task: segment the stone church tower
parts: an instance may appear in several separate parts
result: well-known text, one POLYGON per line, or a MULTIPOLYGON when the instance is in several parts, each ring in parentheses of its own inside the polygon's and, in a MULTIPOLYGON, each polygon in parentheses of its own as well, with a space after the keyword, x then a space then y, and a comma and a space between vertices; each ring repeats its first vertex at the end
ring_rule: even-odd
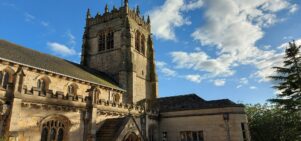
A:
POLYGON ((108 5, 106 5, 104 14, 97 13, 96 17, 92 17, 89 9, 87 13, 85 32, 83 38, 81 65, 101 71, 108 74, 113 77, 115 81, 119 83, 120 87, 127 91, 122 98, 124 103, 135 103, 145 99, 152 100, 156 98, 158 94, 157 76, 155 67, 154 56, 154 49, 151 34, 151 26, 149 17, 146 19, 140 15, 140 10, 138 6, 135 10, 130 9, 128 5, 128 0, 124 0, 124 6, 118 9, 115 7, 109 11, 108 5))

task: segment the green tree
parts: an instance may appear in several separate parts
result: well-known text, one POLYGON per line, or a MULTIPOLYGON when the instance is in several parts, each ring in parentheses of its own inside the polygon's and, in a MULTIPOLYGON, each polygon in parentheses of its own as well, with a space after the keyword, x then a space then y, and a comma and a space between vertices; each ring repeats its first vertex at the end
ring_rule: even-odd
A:
POLYGON ((246 108, 246 112, 248 117, 250 134, 251 134, 252 141, 301 141, 301 119, 300 115, 297 114, 299 113, 290 113, 281 109, 277 106, 270 106, 266 104, 262 105, 258 104, 254 105, 247 105, 246 108))
POLYGON ((283 66, 273 67, 276 71, 276 75, 269 77, 277 83, 274 87, 276 89, 280 92, 277 97, 277 98, 269 100, 274 103, 275 103, 285 110, 288 110, 292 112, 300 111, 301 109, 301 61, 300 50, 300 46, 297 46, 295 42, 293 41, 294 42, 290 42, 288 47, 286 48, 285 53, 283 64, 283 66))

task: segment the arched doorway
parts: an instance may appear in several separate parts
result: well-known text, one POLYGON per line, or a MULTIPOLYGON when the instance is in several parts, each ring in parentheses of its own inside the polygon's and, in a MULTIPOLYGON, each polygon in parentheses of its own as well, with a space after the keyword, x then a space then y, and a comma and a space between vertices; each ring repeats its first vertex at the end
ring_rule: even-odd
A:
POLYGON ((133 133, 128 134, 124 139, 123 141, 140 141, 140 139, 136 134, 132 132, 133 133))

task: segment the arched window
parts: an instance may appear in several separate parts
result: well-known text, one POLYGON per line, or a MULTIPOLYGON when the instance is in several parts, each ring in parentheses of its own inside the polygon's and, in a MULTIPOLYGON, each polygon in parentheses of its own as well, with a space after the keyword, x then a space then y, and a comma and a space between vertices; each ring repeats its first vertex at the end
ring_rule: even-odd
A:
POLYGON ((107 40, 106 38, 107 42, 107 49, 113 49, 114 47, 114 32, 109 32, 107 35, 107 40))
POLYGON ((140 33, 141 32, 137 31, 135 37, 135 48, 139 53, 140 51, 140 33))
POLYGON ((95 89, 94 92, 94 103, 98 103, 98 102, 100 98, 99 99, 100 93, 101 92, 97 89, 95 89))
POLYGON ((114 94, 113 97, 113 102, 115 103, 119 103, 120 99, 120 98, 119 94, 114 94))
POLYGON ((68 95, 76 95, 76 93, 77 89, 75 85, 71 84, 73 85, 69 85, 68 88, 68 93, 67 91, 68 95))
POLYGON ((63 141, 66 136, 66 127, 64 123, 59 120, 51 120, 44 123, 43 122, 41 137, 41 141, 63 141))
POLYGON ((99 36, 98 47, 98 51, 104 51, 105 49, 105 40, 106 38, 104 33, 101 33, 99 36))
POLYGON ((49 88, 50 80, 47 76, 46 76, 39 78, 37 82, 37 86, 38 90, 41 90, 39 91, 45 94, 49 88))
POLYGON ((46 81, 43 79, 39 79, 37 83, 37 87, 42 93, 46 93, 47 87, 46 81))
POLYGON ((141 52, 144 56, 145 54, 145 36, 143 34, 141 37, 141 52))

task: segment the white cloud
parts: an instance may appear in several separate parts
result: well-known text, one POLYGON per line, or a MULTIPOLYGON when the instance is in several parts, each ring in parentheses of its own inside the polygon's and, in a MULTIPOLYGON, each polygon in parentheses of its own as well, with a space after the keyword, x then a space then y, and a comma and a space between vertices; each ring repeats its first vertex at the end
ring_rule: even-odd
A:
POLYGON ((77 54, 75 50, 71 48, 70 48, 65 45, 55 42, 48 42, 47 45, 54 53, 64 56, 76 55, 77 54))
POLYGON ((202 7, 204 3, 203 0, 192 0, 190 1, 183 6, 182 9, 182 10, 187 11, 193 10, 198 8, 202 7))
POLYGON ((293 4, 290 8, 289 12, 290 10, 290 13, 295 13, 298 9, 299 8, 297 4, 293 4))
POLYGON ((196 70, 203 72, 209 72, 211 77, 218 76, 229 76, 233 74, 235 72, 229 69, 230 66, 229 61, 232 61, 227 59, 227 55, 224 55, 226 56, 220 58, 220 60, 212 59, 205 53, 203 52, 196 52, 190 53, 178 51, 179 52, 172 52, 171 55, 173 59, 172 62, 176 64, 176 68, 183 69, 183 68, 187 69, 191 69, 196 70))
POLYGON ((201 76, 196 74, 197 75, 187 75, 186 74, 185 79, 195 83, 201 83, 202 79, 201 76))
POLYGON ((266 77, 273 73, 272 67, 281 63, 282 52, 280 53, 276 50, 261 50, 256 46, 256 42, 264 37, 264 28, 267 28, 281 20, 277 17, 277 13, 283 10, 287 10, 294 5, 286 0, 266 0, 252 1, 230 0, 204 0, 205 6, 206 4, 205 15, 206 23, 195 31, 192 35, 192 37, 203 45, 216 48, 218 53, 216 57, 211 57, 205 52, 200 51, 188 52, 177 51, 170 53, 177 68, 186 69, 191 69, 201 71, 207 73, 208 76, 215 77, 221 77, 230 76, 235 73, 235 67, 242 65, 254 65, 258 70, 255 75, 263 81, 267 80, 266 77))
POLYGON ((255 86, 250 86, 249 89, 254 90, 258 88, 255 86))
POLYGON ((48 27, 49 25, 49 23, 45 21, 41 21, 41 25, 45 27, 48 27))
POLYGON ((224 86, 226 82, 225 79, 217 79, 213 81, 215 86, 224 86))
POLYGON ((25 18, 25 21, 28 22, 32 22, 37 18, 31 14, 27 13, 24 14, 25 18))
POLYGON ((175 77, 177 75, 176 71, 173 70, 169 68, 168 67, 166 63, 162 61, 156 61, 156 65, 160 72, 164 74, 165 76, 170 77, 175 77))
POLYGON ((66 32, 66 36, 68 39, 68 45, 73 46, 77 45, 76 44, 76 40, 75 36, 70 32, 72 31, 68 31, 66 32))
POLYGON ((244 77, 242 78, 241 78, 239 82, 240 84, 244 84, 244 85, 248 84, 248 79, 244 77))
POLYGON ((166 0, 164 4, 160 7, 158 7, 149 12, 152 20, 152 30, 157 37, 168 40, 175 40, 176 36, 175 38, 174 28, 177 27, 187 24, 188 24, 187 20, 182 17, 180 10, 182 6, 183 8, 184 4, 184 0, 176 0, 178 1, 170 0, 166 0))

